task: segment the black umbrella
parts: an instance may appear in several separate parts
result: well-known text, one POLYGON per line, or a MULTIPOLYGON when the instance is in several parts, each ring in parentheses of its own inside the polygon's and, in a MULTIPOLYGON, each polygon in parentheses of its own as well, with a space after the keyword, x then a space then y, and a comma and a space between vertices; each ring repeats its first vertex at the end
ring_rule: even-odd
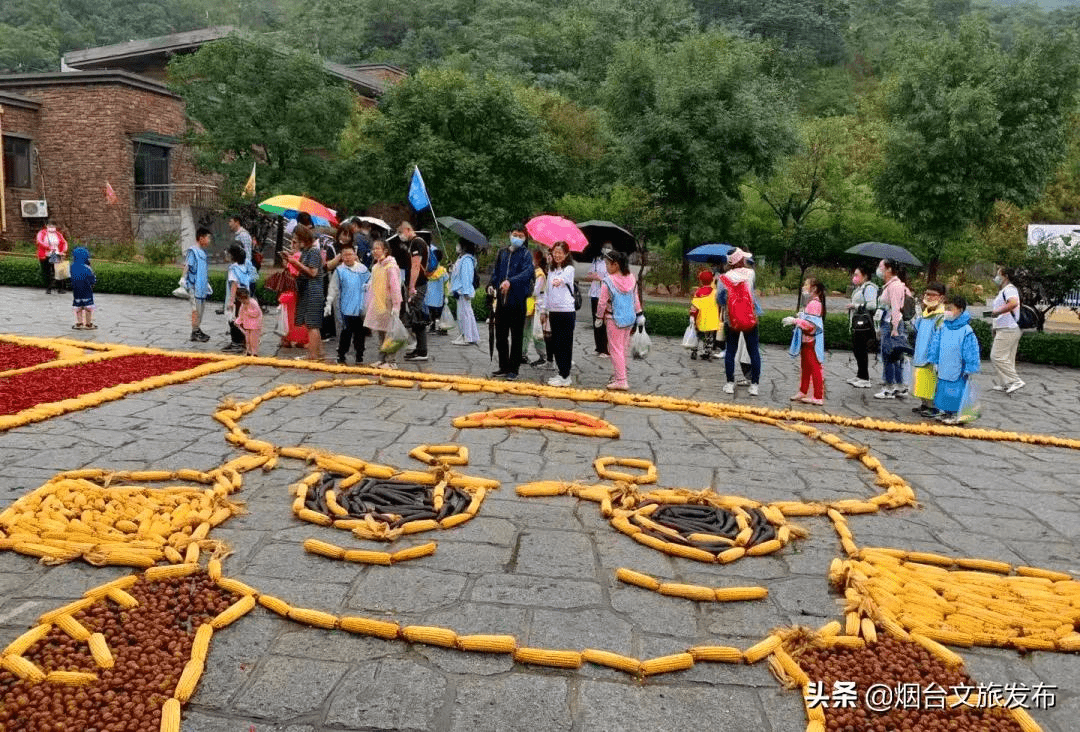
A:
POLYGON ((446 216, 437 218, 438 223, 470 242, 481 248, 487 247, 489 243, 487 238, 478 230, 473 226, 467 222, 453 217, 446 216))
POLYGON ((870 241, 861 243, 850 248, 845 252, 880 259, 891 259, 899 263, 922 267, 922 262, 902 246, 870 241))
POLYGON ((496 334, 496 323, 497 295, 488 297, 489 310, 488 314, 489 334, 489 362, 493 360, 493 356, 495 348, 496 334))
POLYGON ((589 246, 584 250, 578 258, 582 261, 594 259, 599 253, 602 246, 606 243, 610 243, 613 248, 629 255, 637 250, 637 242, 633 235, 625 229, 609 221, 591 220, 576 224, 589 242, 589 246))

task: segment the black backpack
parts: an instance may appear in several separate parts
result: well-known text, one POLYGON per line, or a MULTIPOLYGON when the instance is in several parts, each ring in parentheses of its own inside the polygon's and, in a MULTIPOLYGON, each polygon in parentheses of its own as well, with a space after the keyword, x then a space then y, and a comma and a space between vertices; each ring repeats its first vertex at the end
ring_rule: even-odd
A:
POLYGON ((1030 329, 1037 328, 1038 324, 1038 315, 1034 308, 1028 305, 1021 304, 1012 314, 1020 329, 1030 329))
POLYGON ((852 332, 874 332, 875 330, 872 314, 866 311, 865 306, 861 305, 852 316, 851 327, 852 332))
POLYGON ((906 292, 905 294, 901 310, 902 319, 907 322, 909 322, 915 317, 916 311, 916 302, 912 294, 906 292))

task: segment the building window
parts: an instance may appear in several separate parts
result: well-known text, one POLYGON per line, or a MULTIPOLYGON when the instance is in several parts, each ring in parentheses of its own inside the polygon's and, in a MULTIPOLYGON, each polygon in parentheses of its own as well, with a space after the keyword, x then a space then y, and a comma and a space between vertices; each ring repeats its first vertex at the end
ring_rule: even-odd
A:
POLYGON ((170 194, 169 147, 140 142, 135 142, 135 159, 134 180, 136 196, 136 206, 138 211, 166 211, 170 209, 170 194))
POLYGON ((5 186, 15 188, 32 188, 31 165, 32 145, 29 139, 4 135, 3 140, 3 157, 5 186))

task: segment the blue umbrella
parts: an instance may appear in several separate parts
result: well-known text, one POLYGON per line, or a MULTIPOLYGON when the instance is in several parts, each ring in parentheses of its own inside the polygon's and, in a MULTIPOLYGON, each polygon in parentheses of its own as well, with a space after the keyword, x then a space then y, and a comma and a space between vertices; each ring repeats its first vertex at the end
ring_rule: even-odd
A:
POLYGON ((693 249, 685 255, 685 258, 691 261, 709 263, 716 258, 722 256, 726 257, 731 252, 737 248, 725 243, 707 243, 693 249))

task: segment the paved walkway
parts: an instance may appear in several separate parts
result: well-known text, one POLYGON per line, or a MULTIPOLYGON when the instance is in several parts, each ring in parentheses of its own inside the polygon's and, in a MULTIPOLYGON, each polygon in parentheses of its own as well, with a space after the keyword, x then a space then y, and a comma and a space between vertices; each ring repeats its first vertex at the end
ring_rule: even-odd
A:
MULTIPOLYGON (((304 444, 411 468, 408 450, 422 443, 455 442, 470 446, 469 473, 501 480, 474 521, 438 535, 434 556, 392 568, 344 564, 306 554, 301 545, 309 536, 346 544, 351 537, 294 520, 285 487, 303 474, 296 463, 248 476, 241 494, 250 512, 211 532, 234 546, 225 572, 298 606, 455 628, 459 633, 508 633, 531 645, 555 648, 599 648, 647 659, 705 642, 746 647, 780 625, 818 626, 843 616, 825 578, 830 560, 841 553, 835 533, 826 519, 801 520, 811 535, 775 555, 716 567, 668 557, 615 533, 593 504, 571 498, 517 498, 515 485, 544 478, 594 480, 591 461, 603 455, 647 457, 657 464, 661 486, 704 487, 761 500, 861 498, 879 492, 855 462, 799 435, 741 421, 549 399, 369 387, 332 389, 268 403, 243 421, 253 436, 281 445, 304 444), (515 429, 456 430, 450 423, 455 415, 501 406, 538 404, 602 415, 623 431, 618 441, 515 429), (766 585, 771 592, 765 601, 706 606, 624 585, 613 579, 618 566, 672 580, 716 586, 766 585)), ((185 715, 184 732, 359 730, 568 730, 693 728, 793 732, 806 728, 801 699, 776 683, 765 666, 703 665, 643 682, 589 664, 574 672, 515 665, 507 656, 464 653, 321 631, 285 621, 260 608, 214 637, 206 672, 185 715)), ((1002 443, 827 428, 864 445, 915 488, 921 507, 850 519, 857 543, 994 559, 1080 573, 1079 452, 1002 443)), ((210 414, 221 397, 250 398, 283 383, 316 381, 318 373, 249 366, 135 396, 0 434, 0 507, 62 470, 86 466, 116 469, 210 469, 237 455, 210 414)), ((225 344, 224 317, 208 313, 204 330, 218 337, 207 344, 188 343, 187 306, 183 301, 99 295, 98 331, 72 332, 69 297, 0 287, 0 331, 27 335, 68 337, 187 350, 215 350, 225 344)), ((78 562, 49 568, 11 552, 0 553, 0 647, 41 614, 117 574, 78 562)), ((1028 387, 1008 397, 995 393, 985 399, 983 426, 1080 438, 1080 401, 1075 370, 1021 365, 1028 387)), ((1076 655, 973 649, 961 651, 975 680, 988 683, 1047 683, 1059 686, 1056 708, 1033 714, 1046 730, 1073 731, 1080 708, 1080 659, 1076 655)), ((631 384, 638 391, 721 401, 722 364, 690 361, 674 340, 656 338, 648 361, 631 363, 631 384)), ((827 363, 828 412, 910 421, 910 401, 881 403, 843 383, 853 372, 845 353, 827 363)), ((741 388, 733 401, 785 408, 798 374, 782 348, 766 347, 761 397, 753 399, 741 388)), ((489 367, 486 348, 460 348, 434 336, 431 362, 403 367, 431 372, 482 375, 489 367)), ((585 354, 590 336, 580 319, 575 379, 596 388, 609 379, 609 362, 585 354)))

